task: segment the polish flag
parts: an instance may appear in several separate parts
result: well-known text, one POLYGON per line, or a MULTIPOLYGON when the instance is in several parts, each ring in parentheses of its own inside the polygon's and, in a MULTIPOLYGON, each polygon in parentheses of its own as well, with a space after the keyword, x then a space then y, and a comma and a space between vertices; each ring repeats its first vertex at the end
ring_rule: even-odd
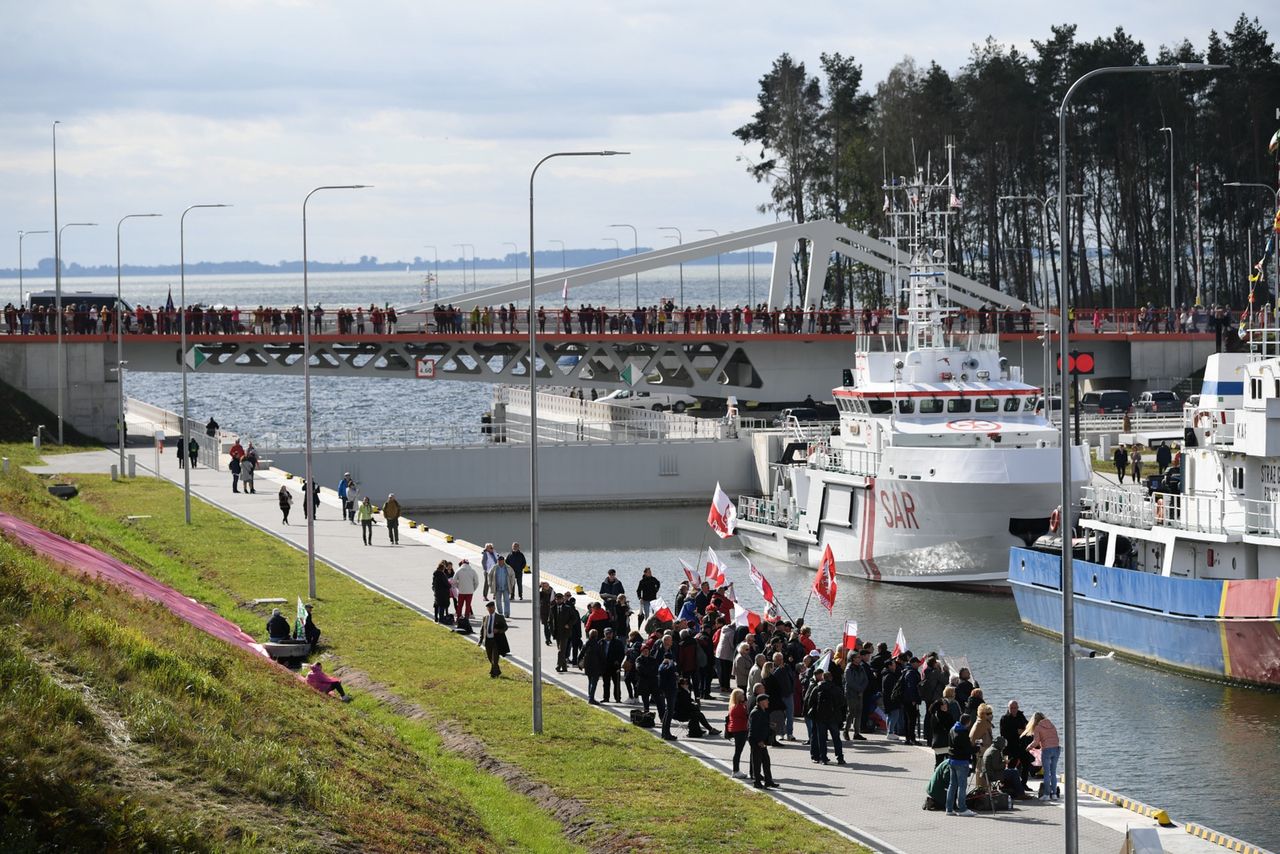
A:
POLYGON ((830 614, 833 608, 837 592, 836 573, 836 563, 829 543, 825 549, 820 565, 814 579, 813 590, 830 614))
POLYGON ((729 582, 727 586, 726 593, 725 595, 728 601, 736 605, 738 601, 733 582, 729 582))
POLYGON ((721 538, 726 538, 734 534, 736 527, 737 514, 736 509, 717 481, 708 518, 708 523, 714 532, 721 538))
POLYGON ((907 644, 904 633, 901 626, 898 631, 894 646, 891 653, 892 657, 896 657, 903 652, 908 650, 907 644))
POLYGON ((682 559, 679 559, 685 575, 691 585, 696 588, 700 587, 702 579, 698 572, 692 568, 689 564, 682 559))
POLYGON ((754 584, 764 600, 771 605, 776 605, 774 593, 772 587, 762 573, 749 560, 749 574, 754 584))
POLYGON ((656 597, 653 601, 653 617, 662 622, 674 622, 676 617, 662 597, 656 597))
POLYGON ((856 620, 848 620, 845 625, 843 639, 843 645, 845 649, 850 650, 857 649, 858 625, 856 620))
POLYGON ((705 569, 705 579, 713 590, 726 584, 726 573, 727 567, 718 557, 712 548, 708 548, 708 554, 705 569))
POLYGON ((753 632, 757 629, 761 622, 760 615, 741 606, 735 604, 734 615, 734 624, 740 626, 746 626, 749 630, 753 632))

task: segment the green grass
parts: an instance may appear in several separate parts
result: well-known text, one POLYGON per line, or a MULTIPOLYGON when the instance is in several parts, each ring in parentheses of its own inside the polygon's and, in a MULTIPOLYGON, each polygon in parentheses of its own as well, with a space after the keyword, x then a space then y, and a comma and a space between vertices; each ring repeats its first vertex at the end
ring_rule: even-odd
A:
MULTIPOLYGON (((506 668, 507 679, 489 681, 483 653, 469 642, 320 564, 316 616, 329 650, 347 667, 359 669, 399 698, 477 739, 492 758, 512 764, 559 796, 579 803, 591 825, 579 841, 596 849, 704 852, 777 850, 798 851, 860 850, 842 837, 795 814, 772 799, 749 791, 644 732, 553 688, 544 694, 544 736, 529 736, 530 678, 514 668, 506 668)), ((166 484, 145 480, 116 484, 101 476, 80 477, 81 498, 56 504, 24 477, 0 484, 0 503, 39 524, 108 551, 215 609, 259 637, 268 611, 247 605, 251 599, 275 596, 293 597, 306 590, 306 557, 279 541, 202 502, 193 502, 193 528, 183 525, 180 492, 166 484), (151 516, 130 526, 123 518, 130 514, 151 516)), ((434 732, 362 697, 353 705, 391 727, 439 770, 450 765, 434 732)), ((514 797, 496 778, 472 780, 459 797, 484 816, 514 797)), ((534 816, 512 816, 506 826, 491 820, 485 827, 495 838, 522 833, 534 816)))

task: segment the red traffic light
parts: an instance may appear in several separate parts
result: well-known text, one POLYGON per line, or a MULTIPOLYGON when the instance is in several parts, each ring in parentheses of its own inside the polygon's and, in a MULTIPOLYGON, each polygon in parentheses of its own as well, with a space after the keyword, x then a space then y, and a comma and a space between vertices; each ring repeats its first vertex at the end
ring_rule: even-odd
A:
MULTIPOLYGON (((1095 360, 1092 352, 1074 352, 1068 356, 1068 369, 1070 374, 1093 374, 1095 366, 1095 360)), ((1057 358, 1057 368, 1061 371, 1061 357, 1057 358)))

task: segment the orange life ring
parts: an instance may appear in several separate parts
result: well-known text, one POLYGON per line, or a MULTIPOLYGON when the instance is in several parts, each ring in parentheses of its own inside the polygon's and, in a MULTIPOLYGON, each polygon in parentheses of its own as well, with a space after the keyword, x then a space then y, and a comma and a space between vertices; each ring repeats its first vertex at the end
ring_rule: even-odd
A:
POLYGON ((1203 429, 1207 437, 1215 425, 1215 417, 1213 411, 1204 410, 1197 412, 1194 418, 1194 427, 1198 430, 1203 429))
POLYGON ((1060 510, 1056 507, 1052 512, 1049 518, 1049 527, 1051 532, 1055 533, 1059 530, 1061 518, 1060 517, 1060 510))

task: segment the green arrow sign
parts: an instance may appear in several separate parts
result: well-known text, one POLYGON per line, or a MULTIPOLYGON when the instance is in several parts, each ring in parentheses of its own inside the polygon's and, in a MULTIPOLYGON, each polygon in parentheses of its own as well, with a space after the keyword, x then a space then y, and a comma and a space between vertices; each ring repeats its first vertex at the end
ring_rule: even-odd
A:
POLYGON ((188 367, 193 370, 198 369, 209 357, 197 346, 193 346, 185 355, 184 360, 188 367))

